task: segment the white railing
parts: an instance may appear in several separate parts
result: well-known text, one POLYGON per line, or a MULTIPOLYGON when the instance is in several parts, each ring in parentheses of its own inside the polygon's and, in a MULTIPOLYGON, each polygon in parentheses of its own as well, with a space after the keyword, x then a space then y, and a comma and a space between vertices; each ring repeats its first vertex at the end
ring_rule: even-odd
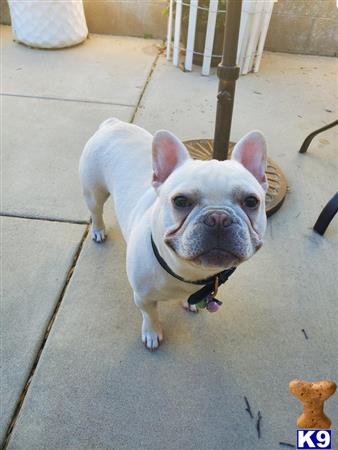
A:
MULTIPOLYGON (((237 57, 237 64, 239 64, 241 74, 246 74, 251 71, 258 72, 262 56, 267 33, 272 13, 273 4, 279 0, 243 0, 242 9, 237 57)), ((198 5, 198 0, 190 0, 190 3, 180 0, 170 0, 167 35, 167 50, 166 55, 168 61, 172 59, 174 65, 178 66, 183 53, 185 53, 183 65, 185 71, 191 71, 193 62, 193 54, 200 54, 194 50, 194 46, 197 20, 199 10, 206 9, 198 5), (189 8, 187 40, 184 46, 181 45, 181 33, 182 11, 183 6, 189 8)), ((202 75, 209 75, 212 56, 220 56, 212 54, 217 14, 223 14, 226 12, 219 10, 219 0, 210 0, 208 11, 207 29, 205 39, 202 68, 201 71, 202 75)))

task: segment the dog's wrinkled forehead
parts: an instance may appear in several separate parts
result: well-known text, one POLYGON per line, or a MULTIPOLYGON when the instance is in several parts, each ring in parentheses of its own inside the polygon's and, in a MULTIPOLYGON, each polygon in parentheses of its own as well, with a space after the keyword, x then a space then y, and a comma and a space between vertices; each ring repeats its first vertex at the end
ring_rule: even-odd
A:
POLYGON ((190 194, 194 196, 198 196, 200 200, 204 200, 209 203, 220 205, 236 197, 240 194, 255 194, 260 197, 264 197, 264 190, 253 175, 240 164, 238 162, 229 160, 223 161, 209 160, 211 161, 187 160, 170 175, 162 185, 159 193, 162 198, 166 197, 170 198, 175 195, 184 194, 190 194))

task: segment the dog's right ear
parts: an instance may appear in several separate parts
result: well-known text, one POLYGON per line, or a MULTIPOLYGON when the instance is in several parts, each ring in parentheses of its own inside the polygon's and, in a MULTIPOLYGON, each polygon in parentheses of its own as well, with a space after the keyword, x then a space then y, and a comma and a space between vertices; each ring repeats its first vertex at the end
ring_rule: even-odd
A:
POLYGON ((185 146, 175 135, 168 131, 164 130, 160 130, 155 133, 153 140, 152 152, 153 170, 153 177, 152 184, 155 189, 159 187, 177 167, 181 165, 185 161, 191 158, 185 146))
POLYGON ((248 133, 243 137, 240 140, 235 146, 232 155, 231 159, 241 163, 257 180, 265 191, 266 192, 268 188, 268 184, 265 172, 267 164, 267 154, 265 137, 261 132, 256 130, 248 133))

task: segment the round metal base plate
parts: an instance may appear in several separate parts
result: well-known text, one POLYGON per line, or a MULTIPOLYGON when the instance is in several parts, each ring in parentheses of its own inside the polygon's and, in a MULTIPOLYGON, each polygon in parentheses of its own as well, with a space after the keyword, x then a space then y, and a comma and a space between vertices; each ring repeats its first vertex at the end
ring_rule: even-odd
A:
MULTIPOLYGON (((280 208, 285 198, 287 191, 287 184, 285 176, 277 164, 269 158, 268 159, 266 174, 268 180, 269 186, 266 196, 266 211, 268 216, 270 216, 280 208)), ((213 139, 199 139, 197 140, 190 140, 184 142, 189 152, 194 159, 208 160, 212 159, 213 147, 213 139)), ((231 152, 235 144, 236 143, 230 143, 230 152, 231 152)))

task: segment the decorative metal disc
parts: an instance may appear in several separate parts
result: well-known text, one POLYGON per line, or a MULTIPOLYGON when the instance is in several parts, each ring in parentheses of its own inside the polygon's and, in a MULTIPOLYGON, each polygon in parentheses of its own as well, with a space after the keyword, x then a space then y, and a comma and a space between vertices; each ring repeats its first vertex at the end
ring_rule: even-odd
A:
MULTIPOLYGON (((270 216, 280 208, 285 198, 287 191, 287 184, 285 176, 277 164, 269 158, 268 159, 266 174, 268 180, 269 186, 266 196, 266 211, 268 216, 270 216)), ((213 139, 199 139, 197 140, 190 140, 184 142, 189 152, 194 159, 208 160, 212 159, 213 149, 213 139)), ((230 152, 231 152, 235 144, 231 142, 230 145, 230 152)))

